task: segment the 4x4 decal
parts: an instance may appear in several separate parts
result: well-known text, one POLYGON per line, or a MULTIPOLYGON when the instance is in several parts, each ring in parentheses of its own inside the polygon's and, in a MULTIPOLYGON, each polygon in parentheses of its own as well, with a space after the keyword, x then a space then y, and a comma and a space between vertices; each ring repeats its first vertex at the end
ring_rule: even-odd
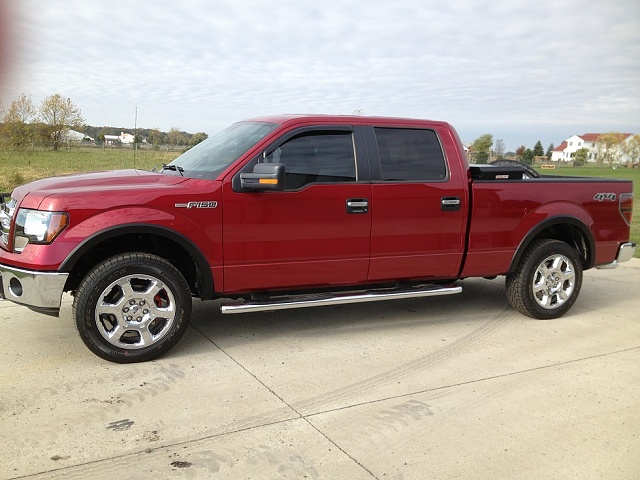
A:
POLYGON ((606 200, 607 201, 615 201, 616 199, 616 194, 614 193, 598 193, 594 196, 594 200, 600 201, 601 202, 606 200))

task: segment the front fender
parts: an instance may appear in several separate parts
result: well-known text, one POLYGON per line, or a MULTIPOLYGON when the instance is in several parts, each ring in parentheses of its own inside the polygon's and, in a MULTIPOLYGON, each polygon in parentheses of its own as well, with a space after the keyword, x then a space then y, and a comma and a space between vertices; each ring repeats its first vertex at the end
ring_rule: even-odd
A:
POLYGON ((222 259, 221 232, 221 219, 214 215, 203 217, 205 210, 192 209, 188 211, 192 218, 185 215, 177 216, 173 212, 146 206, 137 206, 109 210, 89 216, 74 225, 66 231, 54 243, 73 246, 60 263, 59 272, 72 272, 80 260, 98 245, 124 235, 153 235, 170 240, 186 251, 194 260, 200 275, 201 294, 207 298, 212 295, 214 283, 211 266, 222 259))
POLYGON ((199 247, 184 235, 164 226, 148 224, 137 224, 118 225, 106 228, 90 236, 77 245, 59 267, 59 272, 71 273, 82 258, 99 245, 121 236, 134 235, 153 235, 167 239, 177 244, 187 252, 197 265, 201 287, 201 296, 202 300, 213 298, 213 288, 214 284, 210 265, 199 247))

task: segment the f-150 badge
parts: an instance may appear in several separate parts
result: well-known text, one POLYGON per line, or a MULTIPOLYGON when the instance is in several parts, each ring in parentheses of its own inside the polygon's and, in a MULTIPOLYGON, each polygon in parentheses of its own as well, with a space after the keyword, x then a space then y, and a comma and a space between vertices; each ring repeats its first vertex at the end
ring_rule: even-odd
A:
POLYGON ((176 203, 175 206, 177 208, 185 208, 189 209, 194 208, 217 208, 217 201, 193 201, 186 203, 176 203))

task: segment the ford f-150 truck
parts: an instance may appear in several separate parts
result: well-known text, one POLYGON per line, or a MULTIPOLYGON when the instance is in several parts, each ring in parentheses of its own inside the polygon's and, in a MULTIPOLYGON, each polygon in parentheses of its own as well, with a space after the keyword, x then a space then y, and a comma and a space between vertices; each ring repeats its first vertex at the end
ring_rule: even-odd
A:
POLYGON ((43 313, 59 315, 63 291, 74 295, 72 311, 79 334, 91 351, 107 360, 124 363, 154 359, 172 348, 187 329, 194 297, 204 300, 223 298, 222 313, 237 313, 380 300, 454 294, 461 291, 458 279, 505 276, 508 301, 522 314, 541 319, 557 318, 569 310, 577 299, 586 268, 614 266, 633 257, 636 246, 629 240, 633 201, 631 181, 545 176, 519 165, 469 165, 456 131, 446 122, 357 116, 288 115, 253 119, 233 124, 155 171, 128 170, 74 175, 39 180, 17 188, 1 204, 0 296, 43 313))

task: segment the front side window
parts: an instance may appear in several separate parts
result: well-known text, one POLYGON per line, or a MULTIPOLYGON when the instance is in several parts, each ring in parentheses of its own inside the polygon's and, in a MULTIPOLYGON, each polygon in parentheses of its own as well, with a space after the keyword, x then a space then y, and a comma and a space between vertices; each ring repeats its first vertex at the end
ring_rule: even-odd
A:
POLYGON ((281 163, 285 165, 285 190, 295 190, 311 183, 324 183, 353 182, 357 181, 354 146, 351 132, 313 131, 303 133, 294 137, 278 147, 266 157, 265 162, 281 163))
POLYGON ((187 177, 196 178, 214 179, 228 167, 276 128, 276 124, 261 122, 240 122, 232 125, 195 146, 170 162, 168 166, 173 168, 169 169, 165 166, 163 171, 169 173, 180 174, 187 177))
POLYGON ((442 148, 436 134, 433 130, 421 129, 391 128, 374 128, 380 157, 382 181, 444 181, 447 176, 447 170, 442 148))

